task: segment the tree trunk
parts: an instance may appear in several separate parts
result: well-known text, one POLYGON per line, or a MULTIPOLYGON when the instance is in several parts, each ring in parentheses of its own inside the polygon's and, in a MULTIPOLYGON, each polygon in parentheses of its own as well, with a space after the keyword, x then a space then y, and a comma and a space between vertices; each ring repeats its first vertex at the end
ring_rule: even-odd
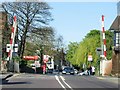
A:
POLYGON ((22 47, 21 58, 23 57, 25 47, 26 39, 26 33, 24 36, 23 43, 22 47))
POLYGON ((18 54, 21 58, 21 54, 23 42, 21 41, 23 41, 23 37, 21 37, 21 40, 18 52, 18 54))
POLYGON ((26 38, 29 27, 29 24, 30 26, 28 19, 27 21, 25 31, 23 35, 23 39, 21 40, 24 41, 20 43, 22 43, 22 47, 21 56, 21 60, 23 57, 25 47, 26 39, 26 38))

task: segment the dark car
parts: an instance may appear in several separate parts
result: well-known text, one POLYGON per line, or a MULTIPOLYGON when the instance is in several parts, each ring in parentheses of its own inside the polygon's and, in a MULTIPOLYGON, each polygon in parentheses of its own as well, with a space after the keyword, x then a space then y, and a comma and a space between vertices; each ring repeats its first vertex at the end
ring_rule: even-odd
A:
POLYGON ((75 68, 69 67, 65 67, 62 72, 62 74, 69 74, 74 75, 75 74, 74 69, 75 68))
POLYGON ((53 73, 53 69, 49 69, 48 68, 47 73, 51 73, 52 74, 53 73))

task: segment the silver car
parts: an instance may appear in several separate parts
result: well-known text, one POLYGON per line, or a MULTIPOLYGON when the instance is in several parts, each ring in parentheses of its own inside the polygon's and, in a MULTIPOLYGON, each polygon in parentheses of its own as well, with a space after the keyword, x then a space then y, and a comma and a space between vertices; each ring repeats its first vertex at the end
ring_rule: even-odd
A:
POLYGON ((85 71, 78 74, 78 75, 82 76, 83 75, 88 75, 88 70, 85 70, 85 71))

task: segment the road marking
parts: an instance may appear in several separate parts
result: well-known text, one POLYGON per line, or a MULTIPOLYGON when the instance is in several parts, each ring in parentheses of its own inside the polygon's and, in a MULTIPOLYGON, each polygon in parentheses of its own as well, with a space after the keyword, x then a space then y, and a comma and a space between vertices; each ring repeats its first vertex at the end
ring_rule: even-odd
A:
POLYGON ((65 80, 63 76, 60 76, 60 77, 65 84, 72 90, 73 90, 71 86, 65 82, 65 80))
POLYGON ((62 87, 63 88, 65 89, 63 90, 67 90, 66 89, 62 83, 60 81, 57 75, 55 75, 55 77, 58 82, 62 87))
POLYGON ((62 76, 59 77, 64 81, 66 79, 62 76))

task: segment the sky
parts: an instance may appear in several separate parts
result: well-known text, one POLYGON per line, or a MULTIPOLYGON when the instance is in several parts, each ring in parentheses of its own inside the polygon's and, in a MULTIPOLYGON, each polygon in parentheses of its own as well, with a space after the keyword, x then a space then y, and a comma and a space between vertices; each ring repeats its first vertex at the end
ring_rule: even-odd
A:
MULTIPOLYGON (((67 2, 60 2, 60 0, 58 0, 56 3, 55 0, 49 0, 48 4, 53 8, 51 11, 53 19, 54 19, 51 23, 50 21, 50 26, 52 26, 57 32, 57 34, 63 36, 63 41, 66 46, 70 43, 68 42, 78 42, 82 41, 86 34, 90 32, 90 30, 97 29, 97 30, 101 30, 101 16, 104 15, 105 17, 105 29, 108 30, 113 22, 117 15, 117 2, 111 2, 111 0, 101 0, 104 2, 92 2, 95 0, 84 0, 78 1, 78 0, 74 2, 74 0, 67 0, 67 2), (86 2, 89 1, 91 2, 86 2), (52 2, 53 1, 55 2, 52 2)), ((13 0, 3 0, 0 2, 5 1, 15 1, 13 0)))
POLYGON ((97 30, 101 30, 101 16, 104 15, 105 17, 105 29, 108 30, 113 22, 117 15, 117 3, 115 2, 83 2, 85 3, 81 2, 50 2, 49 4, 53 9, 51 10, 54 20, 49 24, 54 27, 58 34, 62 35, 64 39, 64 44, 67 45, 70 43, 68 42, 78 42, 82 41, 86 34, 90 32, 90 30, 97 29, 97 30))

